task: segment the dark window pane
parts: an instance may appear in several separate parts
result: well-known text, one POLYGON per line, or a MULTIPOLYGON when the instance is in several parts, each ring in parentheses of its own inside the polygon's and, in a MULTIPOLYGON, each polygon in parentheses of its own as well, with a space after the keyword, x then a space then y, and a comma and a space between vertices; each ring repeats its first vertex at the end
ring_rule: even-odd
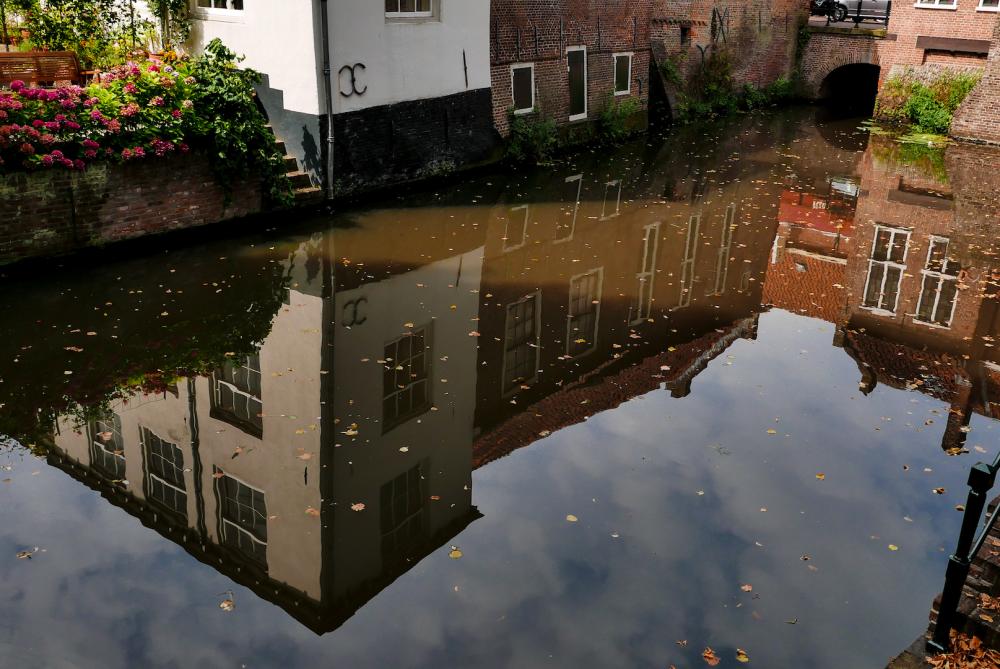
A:
POLYGON ((615 66, 615 92, 622 92, 630 90, 630 71, 631 57, 627 56, 617 56, 615 66))
POLYGON ((513 101, 515 110, 524 110, 533 108, 533 95, 532 68, 527 66, 515 68, 512 73, 513 83, 513 101))

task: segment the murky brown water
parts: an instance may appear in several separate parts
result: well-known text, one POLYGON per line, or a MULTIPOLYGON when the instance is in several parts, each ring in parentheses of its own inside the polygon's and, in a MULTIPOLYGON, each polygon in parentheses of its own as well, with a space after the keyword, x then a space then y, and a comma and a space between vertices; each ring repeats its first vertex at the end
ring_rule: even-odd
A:
POLYGON ((922 633, 957 532, 969 465, 997 453, 1000 393, 995 228, 1000 219, 1000 154, 965 146, 938 152, 873 140, 853 122, 817 122, 810 108, 608 150, 598 149, 543 170, 489 175, 295 225, 277 218, 272 231, 126 258, 119 248, 0 282, 0 431, 18 439, 0 448, 0 665, 59 667, 639 667, 700 667, 707 646, 733 667, 738 647, 762 667, 879 667, 922 633))

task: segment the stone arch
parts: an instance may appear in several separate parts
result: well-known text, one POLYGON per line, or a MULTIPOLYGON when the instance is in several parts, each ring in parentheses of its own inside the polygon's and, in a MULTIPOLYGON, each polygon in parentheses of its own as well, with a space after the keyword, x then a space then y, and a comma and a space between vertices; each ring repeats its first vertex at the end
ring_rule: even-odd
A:
POLYGON ((853 65, 880 65, 878 50, 879 40, 873 37, 844 34, 813 34, 807 45, 801 64, 802 79, 806 95, 813 99, 819 99, 823 83, 831 73, 843 67, 853 65))

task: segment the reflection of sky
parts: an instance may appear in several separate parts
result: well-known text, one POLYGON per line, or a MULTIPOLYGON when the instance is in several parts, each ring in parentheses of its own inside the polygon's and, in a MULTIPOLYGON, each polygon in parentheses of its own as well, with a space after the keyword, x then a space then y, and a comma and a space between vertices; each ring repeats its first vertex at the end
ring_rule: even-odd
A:
MULTIPOLYGON (((761 317, 758 341, 739 340, 695 379, 690 397, 672 400, 666 391, 657 391, 546 438, 474 473, 473 501, 486 516, 453 540, 465 557, 451 561, 444 546, 366 605, 338 631, 319 638, 274 606, 237 587, 233 614, 217 609, 232 583, 65 475, 33 460, 13 460, 12 482, 0 485, 0 655, 13 666, 155 667, 284 666, 426 667, 436 666, 700 667, 700 650, 711 645, 731 667, 736 646, 746 649, 756 667, 880 667, 924 630, 931 601, 942 585, 946 553, 956 536, 968 467, 986 454, 949 458, 939 448, 948 407, 921 395, 879 386, 868 398, 858 393, 858 367, 843 351, 832 346, 833 327, 776 310, 761 317), (30 560, 15 560, 15 552, 37 545, 47 549, 30 560)), ((992 447, 991 421, 976 417, 969 443, 992 447)))

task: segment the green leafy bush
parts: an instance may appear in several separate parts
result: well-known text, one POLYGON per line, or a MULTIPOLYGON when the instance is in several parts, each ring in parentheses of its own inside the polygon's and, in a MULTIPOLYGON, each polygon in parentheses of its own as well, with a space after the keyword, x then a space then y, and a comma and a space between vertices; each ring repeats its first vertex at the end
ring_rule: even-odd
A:
POLYGON ((526 116, 516 116, 512 114, 510 122, 510 135, 507 146, 507 156, 517 162, 545 163, 551 160, 552 155, 559 145, 556 122, 552 119, 540 118, 530 118, 526 116))
POLYGON ((601 139, 609 143, 620 143, 629 137, 632 133, 629 124, 630 119, 642 109, 641 102, 631 97, 617 103, 613 96, 609 96, 604 108, 601 112, 598 119, 598 128, 601 139))
POLYGON ((880 93, 875 112, 877 120, 895 124, 911 124, 919 132, 947 135, 955 112, 980 79, 979 73, 942 70, 937 76, 928 82, 920 81, 910 73, 894 76, 886 81, 880 93))

